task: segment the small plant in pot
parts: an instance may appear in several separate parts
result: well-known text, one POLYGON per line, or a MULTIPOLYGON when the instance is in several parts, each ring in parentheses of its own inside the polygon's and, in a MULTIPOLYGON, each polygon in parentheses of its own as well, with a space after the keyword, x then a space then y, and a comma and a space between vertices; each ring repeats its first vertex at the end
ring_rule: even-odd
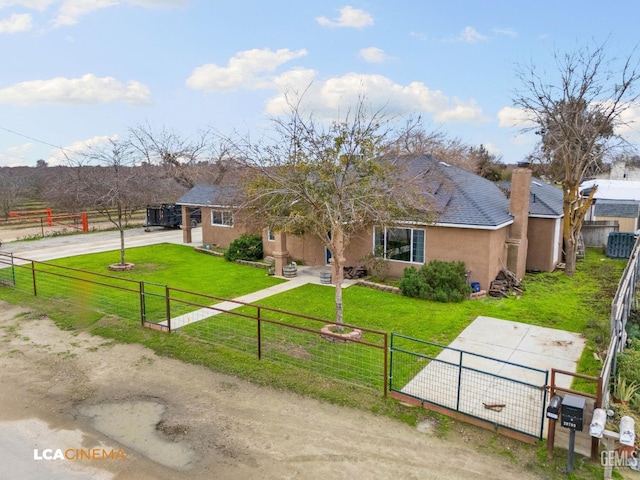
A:
POLYGON ((640 391, 640 385, 634 381, 629 382, 626 378, 619 374, 615 379, 613 387, 612 396, 615 403, 626 405, 633 401, 640 391))

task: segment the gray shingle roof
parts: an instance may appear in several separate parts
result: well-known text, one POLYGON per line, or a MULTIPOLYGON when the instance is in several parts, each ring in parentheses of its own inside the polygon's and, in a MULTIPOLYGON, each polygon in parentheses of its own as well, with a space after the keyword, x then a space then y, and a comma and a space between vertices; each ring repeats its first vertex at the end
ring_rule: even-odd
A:
POLYGON ((640 214, 640 203, 636 201, 619 201, 603 200, 597 199, 594 208, 594 215, 597 217, 610 217, 633 218, 637 218, 640 214))
POLYGON ((434 180, 438 184, 432 193, 439 206, 440 214, 436 221, 439 224, 464 225, 482 227, 496 227, 512 221, 513 217, 509 213, 509 201, 496 184, 482 177, 463 169, 440 162, 428 155, 419 155, 421 156, 406 158, 412 172, 419 171, 429 171, 434 180))
POLYGON ((195 186, 176 201, 176 205, 182 205, 204 207, 232 207, 237 205, 237 198, 239 193, 239 189, 233 186, 213 185, 207 185, 201 184, 195 186))
POLYGON ((558 217, 563 215, 563 194, 561 189, 534 178, 531 183, 530 206, 529 205, 530 216, 543 216, 558 217))

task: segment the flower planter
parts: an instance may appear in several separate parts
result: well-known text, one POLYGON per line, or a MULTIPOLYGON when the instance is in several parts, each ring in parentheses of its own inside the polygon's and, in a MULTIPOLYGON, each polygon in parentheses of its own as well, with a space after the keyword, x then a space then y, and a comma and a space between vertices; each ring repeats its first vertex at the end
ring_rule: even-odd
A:
POLYGON ((321 337, 328 341, 344 343, 355 340, 358 340, 362 338, 362 331, 358 329, 354 329, 346 327, 343 327, 347 330, 344 334, 337 331, 338 326, 335 324, 330 324, 324 326, 321 330, 321 337))
POLYGON ((331 276, 332 278, 331 272, 321 272, 320 275, 320 280, 321 284, 331 284, 331 276))
POLYGON ((284 266, 283 269, 283 276, 286 278, 292 278, 297 276, 297 266, 284 266))

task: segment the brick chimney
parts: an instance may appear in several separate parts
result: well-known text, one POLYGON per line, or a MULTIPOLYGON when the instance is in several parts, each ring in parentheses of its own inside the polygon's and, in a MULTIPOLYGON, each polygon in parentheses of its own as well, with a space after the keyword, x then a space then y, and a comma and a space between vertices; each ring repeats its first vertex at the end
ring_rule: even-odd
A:
POLYGON ((526 263, 528 244, 528 225, 531 179, 532 173, 527 164, 518 164, 518 167, 513 171, 512 176, 510 194, 510 213, 514 216, 514 221, 510 228, 509 237, 506 242, 507 250, 507 269, 516 275, 517 279, 523 279, 526 269, 526 263))

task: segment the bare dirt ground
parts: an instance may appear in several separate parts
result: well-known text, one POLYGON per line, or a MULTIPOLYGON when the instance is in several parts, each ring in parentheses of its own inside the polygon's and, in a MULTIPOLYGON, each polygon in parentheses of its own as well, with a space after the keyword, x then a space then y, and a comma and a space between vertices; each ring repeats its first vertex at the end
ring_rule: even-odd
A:
POLYGON ((417 429, 385 418, 254 385, 198 367, 159 356, 142 346, 117 344, 86 334, 61 331, 46 317, 36 318, 22 309, 0 302, 0 464, 0 478, 67 479, 342 479, 404 479, 535 478, 509 460, 494 454, 483 454, 461 436, 459 442, 437 438, 426 428, 417 429), (120 449, 127 458, 88 460, 34 460, 46 449, 120 449))

